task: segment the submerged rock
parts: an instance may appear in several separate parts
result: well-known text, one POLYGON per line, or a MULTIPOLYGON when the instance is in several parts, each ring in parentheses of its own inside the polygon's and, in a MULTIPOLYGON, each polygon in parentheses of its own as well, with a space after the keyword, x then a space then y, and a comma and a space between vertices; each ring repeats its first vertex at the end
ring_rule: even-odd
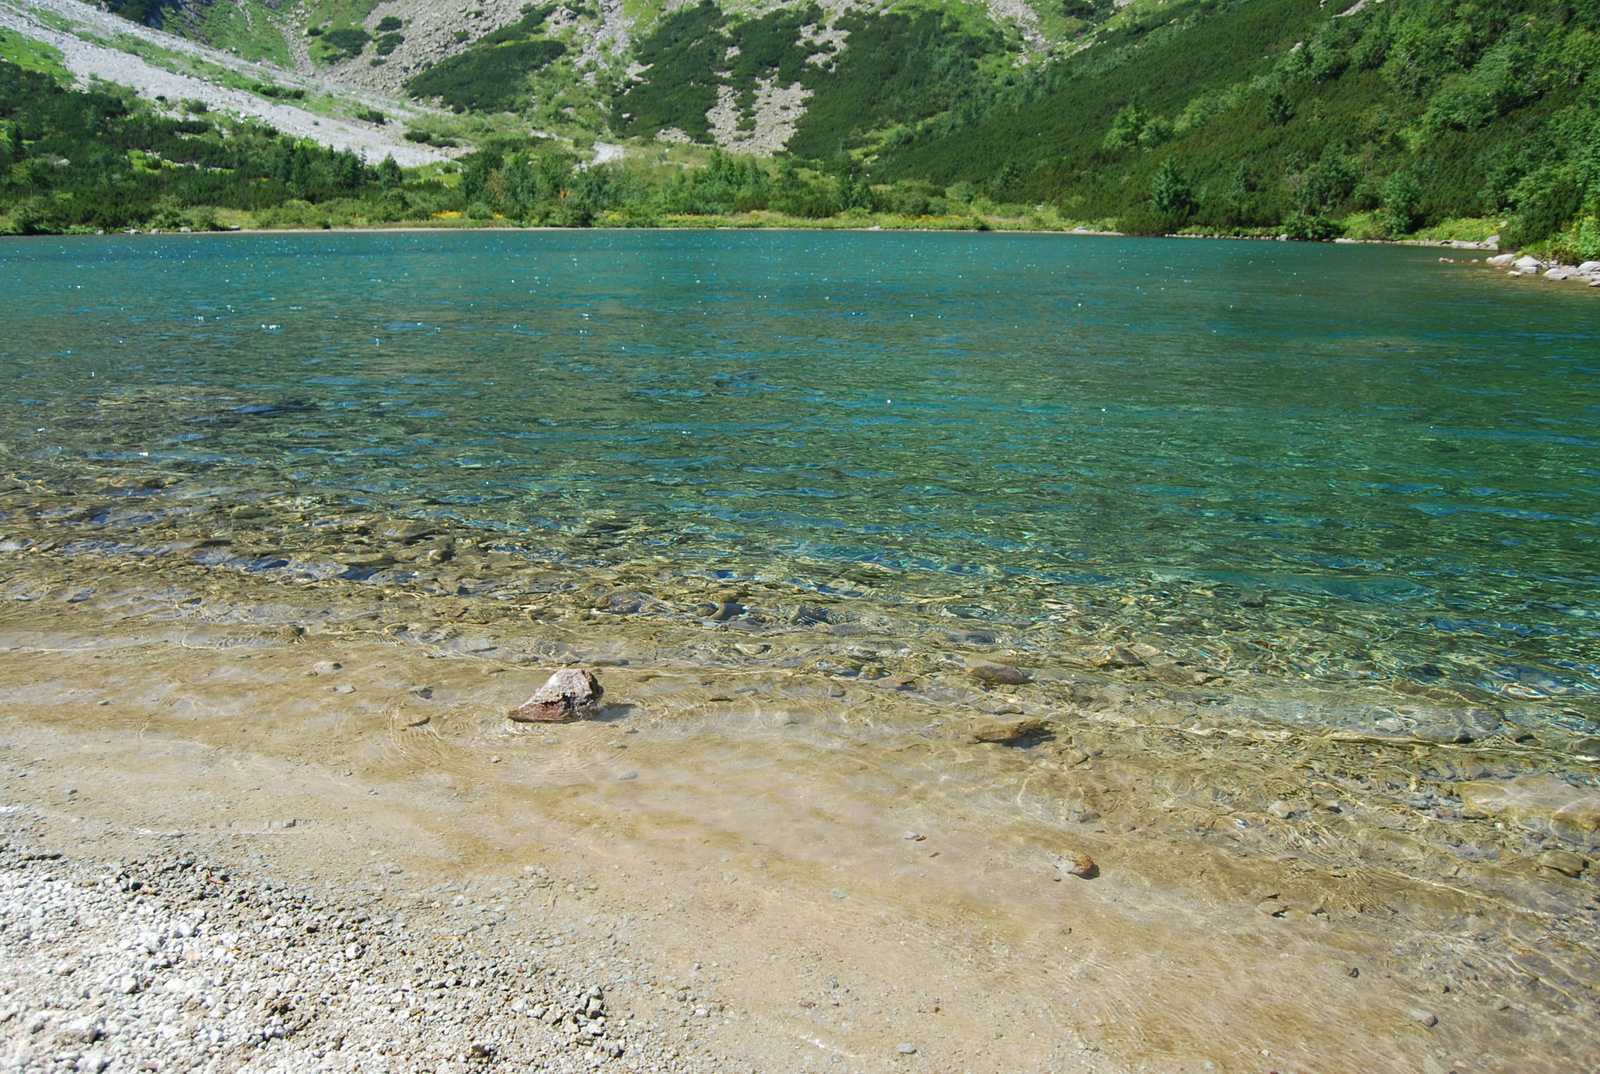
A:
POLYGON ((1458 784, 1455 788, 1466 812, 1504 818, 1534 830, 1548 830, 1567 837, 1580 839, 1591 838, 1600 827, 1600 791, 1575 787, 1557 778, 1547 775, 1502 781, 1477 781, 1458 784))
POLYGON ((1044 720, 1031 718, 986 720, 979 723, 973 730, 975 741, 1008 744, 1027 739, 1039 737, 1047 732, 1048 726, 1044 720))
POLYGON ((968 665, 967 671, 970 676, 988 685, 1022 685, 1031 682, 1031 677, 1025 670, 1012 666, 989 662, 977 662, 968 665))
POLYGON ((1145 660, 1130 648, 1118 645, 1109 647, 1097 653, 1091 658, 1091 662, 1095 667, 1104 668, 1127 668, 1144 666, 1145 660))
POLYGON ((527 701, 508 711, 507 715, 513 720, 520 722, 563 722, 596 717, 599 712, 603 688, 593 673, 585 669, 568 668, 557 671, 527 701))
POLYGON ((1558 849, 1545 851, 1536 858, 1538 866, 1571 877, 1579 877, 1586 867, 1585 860, 1576 854, 1558 849))

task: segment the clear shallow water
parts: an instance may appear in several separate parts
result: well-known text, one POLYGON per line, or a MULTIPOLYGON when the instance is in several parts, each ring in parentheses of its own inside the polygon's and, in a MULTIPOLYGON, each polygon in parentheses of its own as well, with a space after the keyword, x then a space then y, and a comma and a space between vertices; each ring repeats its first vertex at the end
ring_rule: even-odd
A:
POLYGON ((1600 705, 1600 309, 1589 294, 1442 264, 1432 250, 1039 236, 825 233, 537 232, 8 240, 0 249, 0 415, 12 511, 130 534, 253 497, 335 517, 356 509, 477 526, 574 569, 653 562, 666 578, 781 579, 842 604, 892 610, 910 636, 930 625, 988 629, 1039 651, 1142 638, 1195 664, 1250 668, 1288 679, 1400 683, 1544 709, 1584 734, 1600 705))

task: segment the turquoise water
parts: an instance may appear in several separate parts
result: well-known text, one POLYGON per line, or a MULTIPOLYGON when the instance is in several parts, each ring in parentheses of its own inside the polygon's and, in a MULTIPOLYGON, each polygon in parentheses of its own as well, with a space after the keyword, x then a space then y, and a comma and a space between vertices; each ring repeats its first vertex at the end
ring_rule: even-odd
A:
POLYGON ((17 479, 4 508, 135 542, 139 533, 254 497, 333 515, 357 508, 478 527, 522 551, 578 570, 650 561, 665 578, 780 579, 835 602, 839 617, 903 618, 906 632, 973 627, 1041 650, 1144 636, 1183 656, 1318 682, 1395 682, 1542 709, 1584 734, 1600 710, 1600 307, 1589 292, 1440 262, 1428 249, 1026 235, 732 232, 485 232, 5 240, 0 247, 0 393, 5 465, 17 479))

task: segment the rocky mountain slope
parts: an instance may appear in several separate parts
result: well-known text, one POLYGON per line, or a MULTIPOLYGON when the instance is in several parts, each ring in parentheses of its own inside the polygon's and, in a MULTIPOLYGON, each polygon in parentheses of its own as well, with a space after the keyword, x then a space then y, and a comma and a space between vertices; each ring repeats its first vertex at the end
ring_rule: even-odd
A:
POLYGON ((577 0, 535 6, 516 0, 319 0, 289 6, 274 0, 106 0, 104 7, 126 19, 254 61, 397 98, 437 99, 453 110, 520 114, 542 129, 593 136, 607 133, 700 142, 765 156, 788 149, 812 112, 823 111, 806 148, 817 151, 845 117, 859 127, 935 114, 972 78, 989 80, 1080 46, 1079 37, 1119 13, 1119 6, 995 0, 989 5, 789 2, 764 6, 577 0))
MULTIPOLYGON (((115 51, 237 91, 218 107, 266 117, 289 96, 353 128, 315 130, 273 117, 282 128, 338 145, 409 148, 408 161, 485 150, 479 176, 433 210, 488 218, 630 222, 757 211, 817 219, 858 211, 970 221, 979 217, 1138 231, 1284 235, 1298 239, 1420 237, 1482 242, 1495 235, 1575 261, 1600 257, 1600 5, 1559 0, 1394 0, 1327 5, 1324 0, 989 0, 988 4, 897 0, 792 0, 760 5, 717 0, 297 0, 104 0, 128 31, 81 28, 95 10, 76 0, 0 0, 14 30, 72 34, 70 70, 126 82, 123 59, 95 68, 84 52, 115 51), (561 152, 580 162, 675 160, 674 168, 706 164, 709 148, 788 163, 743 175, 715 199, 664 196, 666 178, 590 191, 575 214, 557 185, 507 181, 507 154, 561 152)), ((130 80, 150 97, 156 83, 130 80)))

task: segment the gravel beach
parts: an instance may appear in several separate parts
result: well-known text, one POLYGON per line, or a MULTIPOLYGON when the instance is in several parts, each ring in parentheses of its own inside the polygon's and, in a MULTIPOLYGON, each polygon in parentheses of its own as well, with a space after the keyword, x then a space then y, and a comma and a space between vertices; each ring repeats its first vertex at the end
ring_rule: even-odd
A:
MULTIPOLYGON (((48 849, 56 822, 34 808, 8 804, 0 810, 0 1069, 39 1071, 135 1070, 446 1071, 498 1063, 549 1071, 582 1071, 613 1062, 628 1070, 677 1072, 703 1068, 659 1036, 616 1016, 606 1001, 620 979, 587 961, 591 953, 535 928, 510 936, 468 924, 464 936, 440 936, 431 908, 450 906, 457 921, 476 912, 458 884, 408 905, 340 885, 274 882, 272 871, 227 863, 224 849, 172 834, 132 835, 133 856, 105 859, 48 849)), ((498 894, 517 899, 551 885, 548 877, 532 876, 498 894)))

